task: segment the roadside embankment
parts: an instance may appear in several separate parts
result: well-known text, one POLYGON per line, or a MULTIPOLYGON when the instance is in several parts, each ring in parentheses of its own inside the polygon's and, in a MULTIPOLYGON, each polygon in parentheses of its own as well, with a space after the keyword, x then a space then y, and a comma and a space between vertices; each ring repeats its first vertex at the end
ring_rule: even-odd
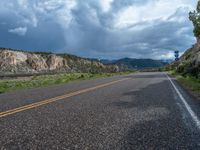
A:
POLYGON ((173 76, 185 89, 189 90, 189 92, 195 96, 196 96, 200 97, 200 79, 197 78, 193 76, 189 75, 184 75, 180 74, 175 71, 170 71, 169 74, 173 76))

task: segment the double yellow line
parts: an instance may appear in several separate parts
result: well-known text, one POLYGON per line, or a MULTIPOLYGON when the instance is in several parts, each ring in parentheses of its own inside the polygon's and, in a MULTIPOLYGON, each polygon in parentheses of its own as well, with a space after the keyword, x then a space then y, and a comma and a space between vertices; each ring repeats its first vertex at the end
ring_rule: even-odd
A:
POLYGON ((115 84, 119 82, 121 82, 126 80, 129 78, 125 78, 125 79, 118 80, 103 84, 93 87, 81 90, 67 94, 48 99, 38 102, 30 104, 20 107, 5 111, 1 112, 0 113, 0 118, 8 116, 14 114, 28 110, 35 108, 51 103, 67 98, 81 94, 95 90, 101 88, 115 84))

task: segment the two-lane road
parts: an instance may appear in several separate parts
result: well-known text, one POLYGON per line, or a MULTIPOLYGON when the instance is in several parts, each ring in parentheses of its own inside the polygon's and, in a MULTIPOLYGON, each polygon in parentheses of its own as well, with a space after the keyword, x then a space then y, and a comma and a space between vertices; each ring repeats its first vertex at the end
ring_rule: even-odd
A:
POLYGON ((139 73, 127 76, 121 76, 69 83, 70 84, 13 92, 0 95, 0 149, 60 149, 89 149, 93 150, 100 149, 185 149, 200 149, 200 103, 189 95, 174 81, 164 73, 139 73))

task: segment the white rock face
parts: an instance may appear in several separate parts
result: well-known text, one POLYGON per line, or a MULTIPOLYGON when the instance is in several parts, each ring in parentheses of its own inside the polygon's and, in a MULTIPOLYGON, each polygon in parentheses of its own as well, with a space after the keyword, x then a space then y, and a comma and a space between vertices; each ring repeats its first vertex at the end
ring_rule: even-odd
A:
POLYGON ((54 55, 50 55, 48 59, 47 60, 47 64, 49 68, 49 70, 53 70, 60 69, 67 66, 67 65, 64 64, 64 59, 62 57, 54 55))
POLYGON ((1 52, 0 53, 0 65, 2 68, 5 64, 9 64, 14 65, 16 64, 15 58, 14 60, 15 57, 14 54, 8 51, 3 51, 1 52))
POLYGON ((22 52, 15 52, 16 58, 16 63, 22 63, 26 61, 27 59, 27 54, 22 52))
POLYGON ((6 65, 6 64, 9 65, 15 65, 25 62, 27 59, 27 54, 22 52, 16 52, 8 50, 4 50, 6 51, 0 51, 0 62, 6 65))
POLYGON ((28 73, 59 72, 118 72, 119 70, 120 69, 116 66, 112 65, 104 65, 101 63, 96 61, 92 61, 82 58, 75 56, 65 55, 61 55, 59 56, 55 54, 42 54, 26 52, 16 51, 8 49, 0 49, 0 74, 9 73, 28 73))
POLYGON ((47 66, 46 61, 41 55, 35 54, 27 54, 27 61, 28 65, 30 65, 32 69, 34 69, 36 71, 44 71, 48 69, 48 64, 47 66))

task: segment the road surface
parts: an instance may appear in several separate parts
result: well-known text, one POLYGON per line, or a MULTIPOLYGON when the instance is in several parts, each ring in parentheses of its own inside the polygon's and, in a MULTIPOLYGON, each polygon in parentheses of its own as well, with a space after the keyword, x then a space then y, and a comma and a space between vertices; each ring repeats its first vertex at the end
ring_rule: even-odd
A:
POLYGON ((131 75, 97 79, 85 81, 80 81, 72 82, 68 84, 35 89, 12 92, 0 95, 0 149, 20 149, 24 150, 31 149, 39 149, 43 150, 56 149, 60 150, 65 149, 89 149, 94 150, 103 149, 107 150, 150 149, 200 149, 200 128, 199 124, 200 112, 200 102, 191 96, 172 79, 168 77, 165 73, 139 73, 131 75))

